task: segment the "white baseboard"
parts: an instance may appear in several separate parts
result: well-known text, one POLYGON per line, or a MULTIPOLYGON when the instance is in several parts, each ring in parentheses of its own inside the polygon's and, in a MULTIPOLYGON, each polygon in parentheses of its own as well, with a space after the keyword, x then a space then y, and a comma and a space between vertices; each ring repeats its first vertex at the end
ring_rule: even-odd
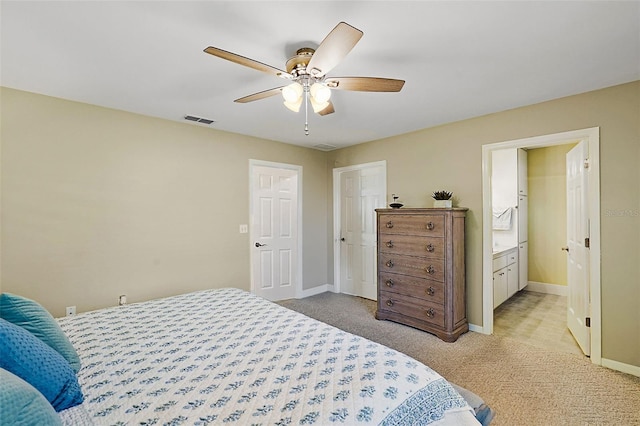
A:
POLYGON ((485 332, 484 328, 485 327, 474 324, 469 323, 469 331, 477 332, 483 334, 489 334, 485 332))
POLYGON ((529 281, 527 286, 523 289, 526 291, 531 291, 541 293, 557 295, 563 296, 567 296, 568 294, 567 286, 554 284, 544 283, 529 281))
POLYGON ((334 292, 334 285, 332 284, 323 284, 325 285, 320 285, 310 289, 303 289, 301 293, 296 298, 300 299, 308 297, 327 292, 334 292))
POLYGON ((640 366, 636 366, 619 362, 618 361, 610 360, 602 357, 601 361, 601 365, 608 368, 625 373, 640 377, 640 366))

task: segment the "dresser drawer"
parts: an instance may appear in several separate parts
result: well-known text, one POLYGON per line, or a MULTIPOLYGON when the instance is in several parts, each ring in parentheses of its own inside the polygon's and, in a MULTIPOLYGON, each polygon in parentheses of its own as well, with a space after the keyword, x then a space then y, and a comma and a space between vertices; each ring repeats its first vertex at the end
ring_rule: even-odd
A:
POLYGON ((442 282, 435 281, 419 278, 401 275, 381 272, 378 278, 379 287, 381 291, 390 292, 406 295, 412 297, 419 298, 439 305, 444 303, 444 286, 442 282))
POLYGON ((379 247, 379 252, 398 254, 403 254, 415 256, 419 256, 433 258, 444 258, 444 239, 441 237, 419 237, 404 235, 397 235, 385 234, 380 236, 379 247))
POLYGON ((395 293, 381 291, 379 298, 379 309, 397 313, 436 325, 444 328, 445 320, 444 310, 442 305, 435 304, 395 293))
POLYGON ((412 235, 435 236, 444 236, 444 217, 436 215, 389 215, 383 214, 379 216, 378 230, 380 234, 393 234, 412 235))
POLYGON ((421 278, 426 278, 437 281, 444 281, 444 259, 431 259, 423 257, 418 257, 406 256, 383 253, 379 253, 378 258, 378 269, 379 273, 392 273, 406 275, 421 278))

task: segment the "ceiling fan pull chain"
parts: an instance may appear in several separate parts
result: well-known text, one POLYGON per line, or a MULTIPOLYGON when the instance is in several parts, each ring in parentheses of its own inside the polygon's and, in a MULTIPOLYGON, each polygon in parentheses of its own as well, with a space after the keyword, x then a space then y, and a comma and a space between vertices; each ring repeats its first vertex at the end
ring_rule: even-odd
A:
POLYGON ((308 124, 308 85, 305 85, 304 89, 305 99, 304 103, 305 105, 305 135, 307 136, 309 135, 308 124))

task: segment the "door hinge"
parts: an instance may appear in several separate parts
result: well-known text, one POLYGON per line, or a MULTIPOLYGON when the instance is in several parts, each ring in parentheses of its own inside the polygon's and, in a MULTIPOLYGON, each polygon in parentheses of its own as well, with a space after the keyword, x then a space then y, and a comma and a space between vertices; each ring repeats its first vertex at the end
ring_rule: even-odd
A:
POLYGON ((585 248, 589 248, 590 246, 590 238, 588 237, 586 237, 584 242, 585 248))
POLYGON ((590 317, 586 317, 585 320, 585 326, 587 327, 591 327, 591 321, 590 317))
POLYGON ((584 168, 587 169, 589 168, 589 159, 585 159, 584 164, 584 168))

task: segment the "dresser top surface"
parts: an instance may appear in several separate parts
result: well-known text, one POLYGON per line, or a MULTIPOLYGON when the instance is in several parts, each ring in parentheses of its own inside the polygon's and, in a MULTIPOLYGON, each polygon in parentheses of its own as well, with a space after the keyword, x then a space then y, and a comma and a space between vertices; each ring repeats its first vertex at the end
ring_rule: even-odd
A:
POLYGON ((464 207, 440 208, 406 208, 381 208, 375 209, 376 212, 383 213, 403 213, 407 214, 416 213, 443 212, 451 211, 464 212, 468 211, 468 208, 464 207))

